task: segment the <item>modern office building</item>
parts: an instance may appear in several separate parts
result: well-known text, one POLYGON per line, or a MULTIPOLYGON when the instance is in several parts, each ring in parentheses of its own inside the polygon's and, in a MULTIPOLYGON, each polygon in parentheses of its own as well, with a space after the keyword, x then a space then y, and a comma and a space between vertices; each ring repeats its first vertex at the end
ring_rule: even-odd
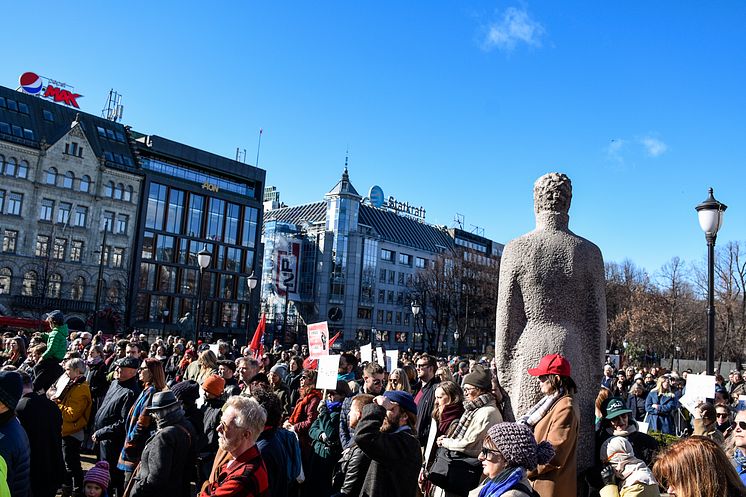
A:
MULTIPOLYGON (((247 279, 252 273, 261 274, 261 257, 257 257, 261 234, 257 227, 262 221, 265 170, 157 136, 133 133, 143 179, 143 200, 139 207, 134 246, 135 252, 131 281, 136 282, 131 289, 132 304, 128 320, 134 328, 152 333, 173 332, 191 336, 199 329, 202 340, 219 336, 243 338, 248 330, 256 325, 256 312, 251 310, 247 279), (200 271, 198 254, 204 250, 209 254, 209 264, 200 271)), ((258 303, 258 290, 250 298, 258 303)))
MULTIPOLYGON (((264 256, 262 281, 262 312, 266 313, 270 334, 288 343, 306 340, 306 324, 327 320, 332 336, 341 330, 344 338, 338 342, 377 343, 393 348, 424 348, 423 331, 429 324, 430 314, 424 313, 416 323, 411 301, 424 298, 417 284, 417 275, 433 268, 438 259, 455 254, 494 268, 498 265, 503 245, 462 230, 424 223, 424 210, 390 198, 384 206, 382 190, 371 189, 370 199, 360 195, 351 183, 346 166, 341 178, 320 202, 265 211, 263 230, 264 256)), ((454 339, 444 334, 446 346, 454 339)), ((479 330, 472 336, 482 337, 479 330)))
POLYGON ((128 129, 119 123, 81 112, 75 108, 0 86, 0 233, 3 237, 0 255, 0 316, 17 316, 37 319, 48 310, 62 309, 72 329, 83 329, 87 323, 109 332, 123 326, 123 312, 127 304, 128 273, 132 258, 131 241, 134 237, 142 181, 131 149, 128 129))

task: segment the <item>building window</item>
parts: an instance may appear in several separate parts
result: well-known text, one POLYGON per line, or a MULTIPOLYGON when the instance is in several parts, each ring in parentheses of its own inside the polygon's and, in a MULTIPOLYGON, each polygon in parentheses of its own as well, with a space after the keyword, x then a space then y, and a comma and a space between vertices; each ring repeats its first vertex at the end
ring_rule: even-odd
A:
POLYGON ((58 208, 57 219, 57 223, 63 224, 67 224, 70 219, 70 213, 72 208, 72 204, 65 202, 60 202, 58 208))
POLYGON ((398 278, 397 283, 398 285, 403 286, 405 283, 405 273, 401 272, 398 273, 398 278))
POLYGON ((396 299, 396 304, 399 305, 403 305, 403 292, 397 292, 396 299))
POLYGON ((383 310, 377 310, 376 317, 377 323, 379 324, 383 324, 384 312, 383 310))
POLYGON ((63 153, 70 155, 78 157, 82 157, 82 149, 77 142, 73 142, 69 143, 65 143, 65 152, 63 153))
POLYGON ((382 304, 385 303, 385 294, 386 294, 385 290, 379 290, 378 293, 378 303, 382 304))
POLYGON ((228 203, 226 210, 226 218, 225 235, 224 240, 226 243, 235 244, 238 242, 238 232, 239 220, 240 206, 236 204, 228 203))
POLYGON ((393 285, 395 284, 396 271, 390 270, 388 272, 388 284, 393 285))
POLYGON ((79 301, 83 300, 85 291, 85 279, 81 276, 76 277, 71 285, 70 298, 73 300, 79 301))
POLYGON ((73 240, 71 244, 70 255, 70 262, 81 262, 83 249, 84 245, 84 242, 79 240, 73 240))
POLYGON ((114 223, 115 213, 111 211, 104 211, 101 221, 101 230, 104 231, 113 232, 114 228, 114 223))
POLYGON ((5 268, 0 269, 0 294, 10 294, 10 289, 12 278, 12 272, 9 268, 5 267, 5 268))
MULTIPOLYGON (((133 187, 128 185, 124 190, 123 195, 123 201, 127 202, 131 202, 133 197, 133 187)), ((129 159, 125 157, 125 159, 129 160, 129 159)))
POLYGON ((410 322, 410 314, 407 312, 405 312, 403 317, 404 319, 404 324, 405 326, 409 326, 410 322))
POLYGON ((386 317, 385 324, 392 324, 393 318, 393 312, 391 311, 386 311, 386 317))
POLYGON ((107 290, 107 302, 112 305, 116 305, 120 302, 121 286, 121 282, 114 280, 110 286, 107 290))
POLYGON ((111 249, 111 246, 104 246, 103 249, 103 254, 100 250, 96 252, 98 259, 96 263, 101 265, 108 266, 109 262, 109 258, 111 249))
POLYGON ((385 283, 386 281, 387 270, 385 269, 380 269, 379 276, 379 282, 381 283, 385 283))
POLYGON ((187 227, 186 231, 189 236, 197 237, 201 237, 202 231, 202 225, 204 210, 204 197, 196 194, 190 194, 190 200, 187 218, 187 227))
POLYGON ((402 312, 396 312, 395 315, 395 324, 397 325, 401 325, 402 323, 402 312))
POLYGON ((8 196, 7 205, 7 214, 14 215, 20 215, 22 210, 23 194, 18 192, 10 192, 8 196))
POLYGON ((224 219, 225 201, 215 198, 210 198, 207 221, 207 232, 206 237, 211 240, 218 241, 222 240, 224 219))
POLYGON ((85 175, 81 177, 79 186, 79 190, 82 192, 87 193, 90 191, 91 181, 90 177, 86 175, 85 175))
POLYGON ((364 308, 360 307, 362 308, 358 308, 358 319, 369 320, 370 320, 372 316, 372 312, 371 309, 364 308))
POLYGON ((155 235, 151 232, 145 231, 143 237, 143 242, 141 256, 142 259, 152 259, 154 254, 154 243, 155 235))
POLYGON ((77 206, 75 210, 74 225, 80 227, 86 227, 87 221, 88 207, 84 206, 77 206))
POLYGON ((0 190, 0 213, 2 213, 4 212, 5 202, 5 192, 4 190, 0 190))
POLYGON ((381 259, 386 261, 393 262, 395 253, 392 251, 385 249, 381 249, 381 259))
POLYGON ((115 188, 113 193, 115 194, 113 196, 115 200, 122 200, 124 193, 124 187, 122 183, 118 183, 115 188))
POLYGON ((417 257, 415 260, 416 267, 421 269, 425 269, 427 264, 426 265, 426 260, 425 258, 417 257))
POLYGON ((183 217, 185 193, 180 190, 172 188, 169 193, 168 212, 165 230, 172 233, 181 233, 182 221, 183 217))
POLYGON ((413 265, 412 264, 412 256, 408 254, 400 253, 398 258, 399 264, 409 266, 413 265))
POLYGON ((56 185, 57 177, 57 172, 56 168, 52 167, 50 167, 46 172, 46 184, 51 185, 56 185))
POLYGON ((123 234, 127 234, 128 227, 129 215, 119 214, 116 218, 116 233, 123 234))
POLYGON ((163 228, 164 217, 166 201, 167 187, 156 183, 151 183, 150 188, 147 205, 146 220, 146 227, 159 230, 163 228))
POLYGON ((52 257, 56 260, 64 260, 67 246, 67 240, 63 238, 55 238, 54 241, 52 257))
MULTIPOLYGON (((5 164, 4 170, 4 174, 10 176, 15 176, 16 172, 16 160, 13 158, 9 158, 5 164)), ((3 162, 1 155, 0 157, 0 167, 2 166, 2 162, 3 162)))
POLYGON ((114 185, 113 181, 109 181, 105 186, 104 195, 106 197, 113 197, 114 185))
POLYGON ((387 304, 392 305, 394 304, 394 292, 392 291, 388 291, 387 294, 387 304))
POLYGON ((47 121, 54 122, 54 115, 48 110, 44 109, 43 112, 43 119, 47 121))
POLYGON ((256 244, 257 229, 258 209, 246 206, 244 209, 244 214, 242 234, 242 246, 250 248, 254 248, 256 244))
POLYGON ((45 198, 43 198, 41 203, 40 208, 39 220, 43 221, 47 221, 51 222, 53 214, 54 206, 54 200, 45 198))
POLYGON ((75 174, 70 171, 68 171, 64 176, 62 180, 62 187, 64 188, 71 189, 73 188, 74 180, 74 175, 75 174))
POLYGON ((112 268, 122 268, 124 261, 124 248, 118 248, 114 247, 112 251, 112 268))
POLYGON ((43 235, 37 235, 36 241, 35 252, 36 257, 47 257, 49 253, 49 236, 43 235))
POLYGON ((61 274, 55 273, 50 275, 47 288, 47 298, 60 298, 62 279, 61 274))
POLYGON ((18 235, 18 231, 10 230, 6 229, 3 234, 2 251, 4 253, 16 253, 16 248, 18 235))
POLYGON ((23 296, 33 296, 36 294, 37 282, 37 273, 34 271, 29 271, 24 274, 24 277, 22 287, 22 292, 21 292, 23 296))
POLYGON ((28 163, 25 161, 21 161, 18 166, 17 171, 17 177, 22 179, 26 179, 28 175, 28 163))

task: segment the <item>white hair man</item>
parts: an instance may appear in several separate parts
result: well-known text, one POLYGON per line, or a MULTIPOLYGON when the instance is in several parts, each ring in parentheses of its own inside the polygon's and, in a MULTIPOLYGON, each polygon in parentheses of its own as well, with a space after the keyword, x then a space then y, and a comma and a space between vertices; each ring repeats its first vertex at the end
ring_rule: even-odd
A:
POLYGON ((264 429, 267 416, 265 409, 253 398, 241 396, 231 396, 228 400, 217 430, 219 435, 219 450, 209 479, 203 487, 199 497, 240 497, 265 495, 268 491, 268 477, 265 464, 256 445, 257 440, 264 429))

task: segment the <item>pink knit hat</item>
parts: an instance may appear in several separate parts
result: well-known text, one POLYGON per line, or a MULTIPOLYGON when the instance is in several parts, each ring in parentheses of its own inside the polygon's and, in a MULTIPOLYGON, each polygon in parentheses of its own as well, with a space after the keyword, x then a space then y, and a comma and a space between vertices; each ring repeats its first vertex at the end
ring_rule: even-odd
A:
POLYGON ((107 461, 99 461, 90 469, 86 472, 84 479, 84 483, 90 482, 99 485, 106 492, 110 482, 109 465, 107 461))

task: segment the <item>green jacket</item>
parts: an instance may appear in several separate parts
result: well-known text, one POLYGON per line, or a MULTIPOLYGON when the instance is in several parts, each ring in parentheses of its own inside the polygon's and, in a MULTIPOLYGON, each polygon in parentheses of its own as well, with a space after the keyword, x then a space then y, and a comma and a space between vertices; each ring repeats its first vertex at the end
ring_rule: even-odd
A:
POLYGON ((64 324, 58 327, 53 327, 50 333, 42 333, 42 337, 47 341, 47 349, 41 358, 42 360, 50 358, 56 359, 58 361, 63 361, 67 348, 68 326, 64 324))

